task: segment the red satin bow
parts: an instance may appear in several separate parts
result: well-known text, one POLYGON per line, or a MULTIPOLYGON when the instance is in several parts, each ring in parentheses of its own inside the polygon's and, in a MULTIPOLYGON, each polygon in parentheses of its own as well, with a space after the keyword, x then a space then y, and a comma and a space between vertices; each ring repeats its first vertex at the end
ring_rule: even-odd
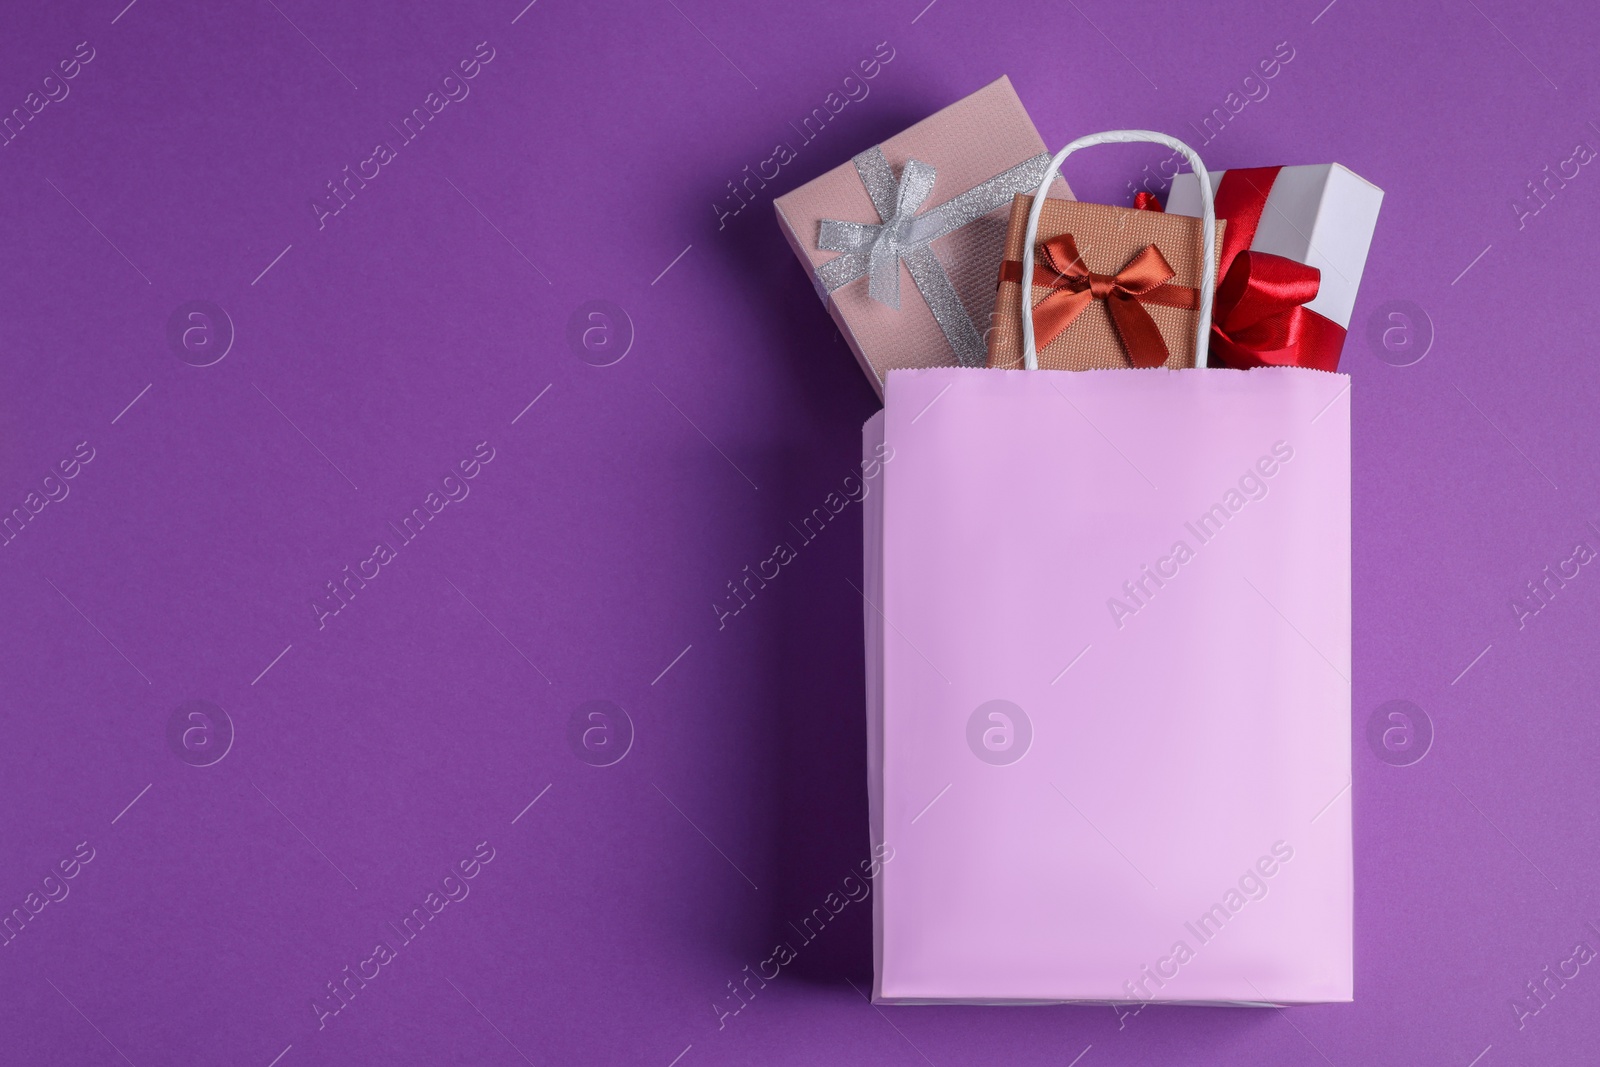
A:
POLYGON ((1336 371, 1346 331, 1337 324, 1304 306, 1316 297, 1320 287, 1319 269, 1284 257, 1249 249, 1279 167, 1226 171, 1215 197, 1216 216, 1226 219, 1221 264, 1222 281, 1216 293, 1210 344, 1211 362, 1239 369, 1270 365, 1308 367, 1332 372, 1336 371))
MULTIPOLYGON (((1166 344, 1144 304, 1193 309, 1198 306, 1197 293, 1193 288, 1168 285, 1175 273, 1155 245, 1145 247, 1115 275, 1098 274, 1087 268, 1071 234, 1062 234, 1038 244, 1034 284, 1049 287, 1051 291, 1032 308, 1037 349, 1043 349, 1071 325, 1093 300, 1103 300, 1120 340, 1134 368, 1158 367, 1166 363, 1170 355, 1166 344)), ((1001 280, 1021 283, 1021 263, 1009 260, 1002 263, 1001 280)))

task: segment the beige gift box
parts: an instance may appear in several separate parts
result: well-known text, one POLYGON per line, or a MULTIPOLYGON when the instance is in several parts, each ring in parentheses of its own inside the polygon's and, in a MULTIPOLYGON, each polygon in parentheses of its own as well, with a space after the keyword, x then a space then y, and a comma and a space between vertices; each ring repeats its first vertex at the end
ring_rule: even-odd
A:
MULTIPOLYGON (((1048 199, 1041 212, 1037 237, 1040 246, 1065 234, 1072 237, 1088 269, 1108 280, 1149 249, 1155 249, 1174 273, 1169 283, 1149 293, 1141 303, 1160 335, 1168 354, 1160 365, 1173 369, 1194 367, 1198 290, 1201 281, 1203 232, 1200 219, 1148 210, 1048 199), (1170 289, 1196 298, 1189 304, 1161 296, 1170 289)), ((1057 370, 1118 369, 1136 365, 1104 299, 1092 300, 1062 332, 1038 341, 1038 368, 1057 370)), ((989 335, 988 367, 1011 369, 1023 368, 1020 276, 1015 269, 1025 255, 1039 256, 1038 250, 1023 248, 1032 196, 1018 194, 1013 203, 1002 262, 1012 268, 1001 272, 993 331, 989 335)), ((1052 284, 1055 271, 1040 263, 1035 270, 1029 304, 1038 331, 1048 301, 1067 291, 1052 284)), ((1216 225, 1218 256, 1226 226, 1220 221, 1216 225)))
MULTIPOLYGON (((775 201, 779 224, 879 396, 890 369, 985 365, 996 300, 995 279, 1001 261, 1013 194, 1036 191, 1050 160, 1045 146, 1006 76, 1001 78, 775 201)), ((1051 196, 1070 199, 1071 191, 1058 179, 1051 196)))

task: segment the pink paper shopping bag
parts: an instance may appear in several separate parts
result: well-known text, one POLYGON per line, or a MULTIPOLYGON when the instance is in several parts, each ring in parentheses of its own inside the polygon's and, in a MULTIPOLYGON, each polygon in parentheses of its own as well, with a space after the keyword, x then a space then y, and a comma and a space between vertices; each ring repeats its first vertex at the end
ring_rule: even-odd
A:
POLYGON ((891 372, 883 411, 864 428, 865 455, 882 463, 881 491, 867 498, 865 573, 872 840, 883 860, 875 901, 875 999, 884 1002, 1152 1002, 1278 1004, 1352 999, 1349 378, 1296 368, 1057 371, 940 368, 891 372))

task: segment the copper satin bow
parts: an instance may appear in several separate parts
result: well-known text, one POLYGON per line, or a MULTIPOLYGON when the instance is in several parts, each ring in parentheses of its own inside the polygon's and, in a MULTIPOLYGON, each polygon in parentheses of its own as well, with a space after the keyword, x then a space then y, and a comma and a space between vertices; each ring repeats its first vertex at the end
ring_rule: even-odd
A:
POLYGON ((1249 249, 1279 167, 1226 171, 1216 193, 1216 215, 1227 220, 1221 258, 1223 279, 1216 293, 1210 347, 1213 362, 1239 369, 1270 365, 1297 366, 1336 372, 1346 329, 1304 306, 1315 298, 1320 288, 1320 269, 1287 258, 1249 249))
MULTIPOLYGON (((1157 367, 1165 364, 1171 353, 1144 304, 1191 309, 1198 307, 1196 290, 1167 284, 1176 274, 1155 245, 1146 246, 1113 276, 1089 271, 1071 234, 1062 234, 1039 243, 1036 255, 1036 272, 1033 284, 1050 287, 1051 291, 1032 308, 1037 349, 1043 349, 1071 325, 1093 300, 1102 300, 1133 367, 1157 367)), ((1001 281, 1022 282, 1021 263, 1009 260, 1002 264, 1001 281)))

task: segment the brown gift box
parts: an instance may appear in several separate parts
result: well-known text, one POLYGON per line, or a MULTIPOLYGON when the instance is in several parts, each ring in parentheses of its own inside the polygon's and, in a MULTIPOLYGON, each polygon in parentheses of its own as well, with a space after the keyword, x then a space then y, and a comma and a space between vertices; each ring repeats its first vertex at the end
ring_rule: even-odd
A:
MULTIPOLYGON (((963 362, 929 303, 925 287, 912 277, 911 256, 894 264, 900 276, 898 309, 872 298, 867 275, 829 289, 827 263, 858 253, 825 250, 818 245, 827 219, 877 228, 883 221, 865 182, 876 152, 895 182, 900 182, 911 159, 935 168, 932 190, 909 221, 915 226, 953 201, 968 203, 999 176, 1009 174, 1008 191, 1037 189, 1049 159, 1047 149, 1007 78, 1003 77, 775 201, 779 224, 879 396, 890 369, 959 365, 963 362)), ((990 325, 1009 203, 999 198, 998 206, 933 239, 926 246, 950 285, 955 300, 941 301, 945 317, 968 348, 967 365, 981 366, 988 355, 982 337, 990 325)), ((1053 194, 1070 198, 1070 189, 1058 179, 1053 194)), ((920 263, 926 280, 927 258, 920 263)))
MULTIPOLYGON (((1201 280, 1202 220, 1156 211, 1047 199, 1040 218, 1037 237, 1040 243, 1063 234, 1071 234, 1088 269, 1100 275, 1116 275, 1149 245, 1157 248, 1175 273, 1168 285, 1198 290, 1201 280)), ((1103 299, 1094 299, 1062 333, 1038 351, 1038 369, 1073 370, 1126 368, 1132 365, 1103 299)), ((1020 281, 1007 280, 1003 274, 998 286, 994 329, 989 333, 988 367, 1018 369, 1023 367, 1022 325, 1020 318, 1020 281)), ((1143 305, 1165 341, 1169 354, 1165 368, 1193 368, 1198 309, 1162 306, 1151 301, 1143 305)), ((1019 194, 1013 198, 1003 259, 1020 265, 1032 197, 1019 194)), ((1048 280, 1053 272, 1036 261, 1030 308, 1053 292, 1048 280)), ((1218 221, 1216 247, 1220 258, 1224 222, 1218 221)))

